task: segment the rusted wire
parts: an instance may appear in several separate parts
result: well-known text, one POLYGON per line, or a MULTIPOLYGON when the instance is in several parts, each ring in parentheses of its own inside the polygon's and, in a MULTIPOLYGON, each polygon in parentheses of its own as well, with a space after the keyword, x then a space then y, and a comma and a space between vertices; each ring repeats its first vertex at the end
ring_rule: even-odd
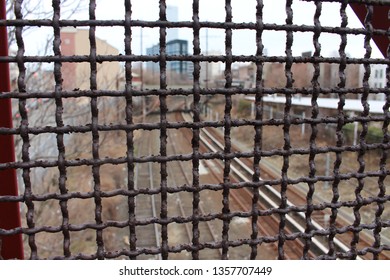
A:
POLYGON ((14 20, 0 20, 0 26, 14 27, 17 49, 16 55, 0 56, 0 63, 16 63, 19 72, 16 91, 0 93, 0 99, 13 99, 17 101, 20 114, 19 126, 14 128, 0 127, 0 135, 13 135, 21 138, 21 158, 13 162, 0 163, 0 170, 17 170, 21 175, 24 194, 16 196, 0 196, 0 203, 17 202, 24 205, 26 213, 25 226, 12 229, 0 229, 0 251, 2 236, 22 234, 26 237, 31 259, 40 259, 37 235, 59 233, 62 237, 62 255, 51 256, 60 259, 100 259, 126 257, 134 259, 146 254, 159 255, 168 260, 171 254, 187 250, 193 259, 199 259, 204 248, 221 250, 223 259, 228 259, 231 247, 250 246, 249 259, 256 259, 263 243, 277 243, 277 258, 286 259, 285 243, 299 239, 303 242, 302 259, 309 259, 314 237, 325 237, 328 251, 318 259, 353 259, 370 254, 377 260, 383 251, 390 251, 390 245, 383 243, 382 232, 390 227, 390 220, 384 217, 384 212, 390 200, 385 181, 390 172, 387 159, 390 142, 388 128, 390 121, 390 67, 386 69, 387 83, 383 89, 369 86, 371 65, 390 64, 390 50, 385 58, 371 58, 371 44, 374 35, 389 36, 389 30, 376 29, 372 24, 373 6, 389 6, 388 1, 323 1, 305 0, 316 6, 312 25, 296 25, 293 21, 293 0, 287 0, 285 6, 286 24, 270 24, 263 21, 264 0, 257 0, 255 13, 256 21, 252 23, 234 23, 232 0, 225 0, 225 20, 221 22, 200 21, 199 0, 193 0, 192 21, 172 22, 167 21, 167 4, 165 0, 159 0, 159 19, 155 21, 133 20, 131 0, 124 0, 124 19, 96 20, 96 0, 90 0, 88 8, 89 20, 65 20, 61 18, 61 0, 53 0, 53 19, 23 19, 22 0, 16 0, 14 20), (23 28, 31 26, 44 26, 53 28, 53 55, 26 56, 23 28), (67 26, 89 27, 90 54, 86 55, 62 55, 60 29, 67 26), (124 28, 124 54, 97 55, 96 27, 119 26, 124 28), (28 91, 26 83, 26 67, 27 63, 53 63, 55 87, 50 91, 40 90, 28 91), (133 27, 148 27, 159 28, 159 55, 135 55, 132 49, 133 27), (98 89, 98 64, 104 62, 124 62, 124 90, 98 89), (171 89, 166 82, 169 61, 190 61, 194 68, 191 89, 171 89), (154 62, 159 64, 159 89, 134 89, 133 62, 154 62), (168 28, 189 28, 193 30, 192 55, 168 55, 167 50, 167 32, 168 28), (35 97, 55 100, 54 123, 46 126, 31 125, 27 102, 35 97), (89 90, 63 89, 64 63, 89 63, 89 90), (71 125, 64 123, 64 103, 67 99, 89 97, 90 120, 87 125, 71 125), (203 28, 222 29, 225 33, 225 49, 223 55, 201 54, 200 33, 203 28), (32 157, 31 139, 34 135, 56 135, 57 158, 46 160, 37 160, 32 157), (114 124, 100 123, 99 118, 105 113, 99 111, 99 99, 108 97, 125 101, 124 121, 114 124), (37 193, 31 179, 34 168, 55 168, 58 173, 58 188, 57 192, 37 193), (224 67, 224 88, 202 88, 201 83, 201 62, 223 62, 224 67), (99 144, 104 132, 121 132, 126 135, 125 154, 120 157, 103 157, 99 144), (65 137, 75 133, 91 137, 91 158, 67 159, 65 137), (150 123, 135 121, 135 97, 159 97, 158 121, 150 123), (191 151, 186 154, 168 154, 167 147, 169 129, 191 129, 192 134, 191 151), (169 98, 178 96, 192 97, 192 109, 179 109, 192 112, 192 122, 168 121, 169 98), (168 164, 173 161, 188 162, 192 165, 192 185, 174 186, 168 185, 168 164), (256 32, 256 52, 252 55, 233 55, 233 33, 237 30, 252 30, 256 32), (159 131, 159 154, 135 155, 135 134, 139 131, 159 131), (102 167, 124 165, 127 179, 125 188, 106 191, 102 188, 102 167), (255 66, 255 83, 253 88, 233 88, 233 65, 237 62, 252 62, 255 66), (154 163, 159 165, 159 188, 153 189, 143 188, 136 184, 136 164, 154 163), (201 114, 202 96, 224 96, 224 120, 204 121, 201 114), (202 128, 223 128, 224 150, 216 152, 201 152, 200 136, 202 128), (69 168, 90 167, 92 186, 91 191, 70 191, 67 187, 69 168), (169 194, 186 192, 192 195, 192 215, 187 217, 172 217, 169 212, 169 194), (142 220, 137 218, 137 195, 160 195, 160 216, 142 220), (69 204, 78 199, 93 200, 93 220, 80 224, 71 224, 69 214, 69 204), (264 50, 264 31, 284 31, 286 35, 285 56, 267 56, 264 50), (36 223, 36 204, 50 200, 58 201, 60 221, 58 225, 36 223), (116 197, 125 197, 128 217, 124 220, 103 220, 103 200, 116 197), (72 234, 92 229, 95 233, 96 252, 89 254, 72 252, 72 234), (200 178, 201 160, 223 160, 222 179, 221 183, 201 183, 200 178), (234 107, 233 98, 238 94, 255 96, 255 118, 241 119, 233 117, 234 107), (129 247, 114 251, 107 250, 103 234, 109 228, 128 229, 129 247), (175 223, 192 223, 192 241, 172 248, 169 242, 169 227, 175 223), (286 82, 284 86, 268 87, 264 85, 264 63, 283 63, 286 82), (157 223, 161 229, 161 245, 151 248, 140 248, 138 228, 157 223), (248 126, 254 129, 253 148, 249 152, 233 150, 233 129, 248 126), (233 158, 253 159, 251 180, 236 183, 231 181, 233 158), (322 2, 339 2, 341 23, 338 28, 321 25, 322 2), (249 188, 253 194, 249 212, 232 211, 230 190, 249 188), (311 33, 313 37, 314 54, 309 57, 293 56, 293 47, 297 32, 311 33), (364 3, 368 7, 363 29, 348 27, 347 7, 349 3, 364 3), (202 192, 208 190, 222 193, 222 209, 217 213, 201 214, 202 192), (282 106, 282 117, 265 119, 264 96, 277 94, 285 96, 286 101, 282 106), (261 209, 259 203, 262 198, 259 193, 266 185, 279 187, 281 199, 278 208, 261 209), (336 34, 341 40, 337 57, 324 57, 321 51, 320 37, 324 34, 336 34), (203 221, 221 221, 220 241, 202 242, 200 225, 203 221), (297 64, 309 64, 313 71, 309 87, 299 87, 295 85, 292 67, 297 64), (348 57, 346 50, 348 35, 364 35, 365 54, 363 58, 348 57), (250 218, 250 236, 239 240, 231 240, 232 220, 237 217, 250 218), (266 149, 263 137, 264 129, 279 126, 283 132, 283 147, 266 149), (338 85, 325 87, 320 86, 321 64, 335 64, 338 68, 338 85), (262 236, 258 227, 259 217, 272 215, 279 216, 279 227, 275 236, 262 236), (294 117, 292 101, 297 94, 311 96, 310 117, 294 117), (350 65, 359 65, 364 68, 363 87, 346 87, 346 68, 350 65), (319 96, 336 94, 339 102, 334 116, 321 116, 318 101, 319 96), (292 147, 292 128, 298 125, 307 125, 311 130, 307 147, 292 147), (308 156, 308 174, 294 179, 290 175, 292 157, 298 155, 308 156), (305 205, 293 206, 288 204, 289 187, 298 184, 307 186, 305 205), (266 179, 263 175, 262 162, 274 157, 282 158, 282 164, 278 177, 266 179), (318 146, 319 127, 326 124, 335 126, 335 146, 318 146), (356 122, 362 125, 358 141, 353 145, 346 144, 343 126, 356 122), (332 153, 336 156, 330 175, 319 175, 317 157, 332 153), (305 213, 304 232, 288 232, 287 215, 305 213), (344 107, 347 94, 360 98, 363 112, 354 116, 347 115, 344 107), (382 114, 371 114, 367 99, 381 93, 386 95, 382 114), (330 183, 331 201, 314 203, 317 183, 330 183), (367 138, 369 123, 382 123, 383 139, 377 143, 368 143, 367 138), (330 214, 329 225, 322 230, 318 230, 313 223, 314 212, 327 210, 330 214), (357 181, 353 201, 340 200, 341 183, 357 181), (349 172, 341 171, 345 152, 355 152, 358 170, 349 172), (370 170, 366 167, 365 158, 370 151, 381 151, 378 169, 370 170), (369 197, 362 196, 367 177, 378 181, 377 193, 369 197), (353 223, 341 226, 337 223, 341 210, 346 208, 353 210, 353 223), (349 251, 343 252, 338 249, 335 240, 337 236, 350 233, 349 251), (372 231, 374 240, 371 246, 359 248, 362 231, 372 231), (363 207, 375 205, 374 221, 362 223, 363 207))

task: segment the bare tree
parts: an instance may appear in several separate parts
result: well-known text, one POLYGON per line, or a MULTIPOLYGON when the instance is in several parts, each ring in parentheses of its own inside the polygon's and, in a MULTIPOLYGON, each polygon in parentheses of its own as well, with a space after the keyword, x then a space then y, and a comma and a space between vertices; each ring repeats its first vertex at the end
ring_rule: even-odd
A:
MULTIPOLYGON (((20 107, 27 111, 29 127, 42 128, 49 126, 56 127, 55 115, 58 108, 53 98, 29 98, 25 100, 14 98, 13 102, 14 126, 18 128, 21 124, 20 107)), ((52 65, 40 63, 26 63, 24 77, 25 91, 38 93, 47 92, 53 92, 56 87, 52 65)), ((63 98, 62 103, 62 120, 65 126, 85 126, 91 123, 91 107, 88 96, 78 98, 63 98)), ((41 133, 36 135, 29 134, 29 153, 31 161, 40 160, 58 160, 57 135, 54 133, 41 133)), ((125 109, 126 103, 124 97, 98 97, 99 124, 122 123, 125 119, 125 109)), ((35 194, 59 193, 59 168, 33 168, 29 171, 35 194)), ((64 136, 65 152, 65 159, 92 158, 92 140, 91 133, 74 133, 64 136)), ((24 19, 44 19, 53 17, 53 8, 46 6, 48 1, 20 1, 10 0, 6 2, 9 20, 15 18, 14 8, 17 4, 21 4, 21 11, 24 19)), ((110 131, 108 132, 99 132, 99 151, 103 157, 108 156, 114 158, 121 157, 126 154, 126 131, 110 131)), ((88 192, 92 190, 91 169, 87 166, 82 166, 78 168, 67 168, 66 178, 66 187, 69 191, 88 192)), ((37 224, 52 225, 61 223, 61 216, 58 201, 54 200, 49 200, 34 203, 34 220, 37 224)), ((36 242, 40 249, 40 257, 49 257, 50 255, 62 253, 62 245, 58 234, 48 234, 42 233, 36 237, 36 242)), ((106 167, 101 170, 102 182, 102 190, 107 190, 119 188, 125 183, 125 172, 121 169, 106 167)), ((79 210, 86 207, 94 208, 93 201, 72 200, 67 206, 70 214, 70 222, 74 224, 84 223, 92 218, 88 216, 90 212, 79 210)), ((123 70, 112 76, 98 75, 98 88, 105 90, 124 90, 124 74, 123 70)), ((87 2, 79 0, 62 0, 61 5, 61 18, 68 19, 85 8, 82 4, 87 2)), ((73 250, 90 250, 85 247, 92 238, 93 231, 86 233, 74 234, 72 240, 73 250)), ((37 56, 47 56, 53 54, 53 33, 48 33, 37 50, 37 56)), ((117 202, 115 198, 103 201, 103 207, 108 219, 115 219, 117 202)), ((9 43, 12 56, 16 56, 16 26, 8 28, 9 43)), ((17 85, 19 70, 14 63, 11 67, 12 90, 17 92, 21 89, 17 85)), ((78 80, 79 87, 88 91, 90 73, 87 71, 82 73, 78 80)), ((23 140, 17 134, 15 138, 17 160, 21 161, 23 140)), ((36 34, 37 29, 27 26, 22 28, 26 47, 29 43, 25 36, 36 34)), ((104 67, 109 62, 97 65, 97 71, 101 74, 108 70, 104 67)), ((24 192, 24 183, 19 173, 20 192, 24 192)), ((62 63, 62 73, 64 80, 66 73, 64 63, 62 63)), ((140 136, 135 131, 134 135, 135 141, 140 136)), ((63 90, 71 90, 63 85, 63 90)), ((142 113, 138 110, 140 119, 142 113)))
MULTIPOLYGON (((17 18, 14 12, 16 4, 19 2, 21 5, 21 12, 24 19, 48 19, 53 17, 53 10, 50 5, 51 1, 27 0, 23 1, 17 0, 6 0, 6 5, 7 19, 11 20, 17 18)), ((77 13, 85 11, 87 7, 85 1, 77 0, 61 0, 61 17, 64 19, 69 19, 77 13)), ((8 29, 8 41, 9 47, 15 46, 16 42, 15 31, 16 27, 11 25, 8 29)), ((51 44, 53 35, 50 36, 47 41, 43 42, 44 48, 40 51, 43 53, 47 52, 51 48, 51 44)), ((35 27, 29 26, 25 26, 23 29, 25 34, 31 31, 35 27)))
MULTIPOLYGON (((26 70, 20 69, 14 64, 10 64, 11 74, 11 85, 13 91, 40 92, 53 92, 55 87, 52 65, 40 63, 24 63, 26 70), (20 70, 24 70, 21 77, 26 88, 18 88, 17 82, 20 70)), ((41 128, 48 126, 56 126, 55 116, 56 108, 55 100, 50 98, 45 99, 37 98, 29 98, 25 99, 12 99, 14 126, 19 128, 21 119, 19 107, 27 112, 29 127, 41 128)), ((10 0, 6 2, 8 20, 16 18, 14 10, 18 6, 17 12, 22 12, 22 19, 45 19, 53 17, 53 9, 47 6, 48 1, 20 1, 10 0)), ((30 160, 54 160, 58 158, 56 135, 52 133, 44 133, 35 135, 29 134, 29 147, 30 160)), ((33 168, 29 170, 34 193, 38 194, 58 192, 59 171, 55 168, 33 168)), ((58 224, 61 217, 57 211, 50 211, 59 205, 55 200, 34 203, 34 221, 38 224, 58 224)), ((69 123, 87 123, 90 119, 90 109, 86 106, 69 106, 64 102, 63 121, 69 123)), ((66 157, 75 158, 85 152, 90 145, 87 140, 72 136, 65 136, 65 144, 74 141, 72 145, 66 145, 66 157)), ((68 19, 85 8, 82 4, 87 2, 78 0, 62 0, 61 5, 61 18, 68 19)), ((54 33, 47 33, 34 54, 40 56, 47 56, 52 54, 54 33)), ((8 29, 10 56, 17 56, 16 36, 17 27, 11 25, 8 29)), ((28 39, 29 35, 37 34, 37 27, 24 26, 22 34, 25 46, 27 49, 31 43, 28 39)), ((15 135, 16 158, 20 161, 23 142, 21 137, 15 135)), ((38 245, 45 251, 48 235, 43 238, 37 238, 38 245)), ((24 182, 18 172, 20 192, 24 192, 24 182)), ((68 182, 73 178, 72 172, 68 172, 68 182)), ((53 245, 46 249, 50 253, 53 249, 53 245)), ((59 240, 52 240, 54 245, 59 240)), ((61 246, 59 246, 58 253, 60 254, 61 246)), ((22 207, 22 212, 27 210, 22 207)), ((27 236, 24 240, 27 244, 27 236)))

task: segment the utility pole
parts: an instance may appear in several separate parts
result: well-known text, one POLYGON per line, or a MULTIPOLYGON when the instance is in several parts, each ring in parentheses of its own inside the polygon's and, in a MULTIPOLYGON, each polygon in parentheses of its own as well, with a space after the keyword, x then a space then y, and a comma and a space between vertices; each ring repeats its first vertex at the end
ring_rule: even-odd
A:
MULTIPOLYGON (((146 100, 145 102, 146 96, 142 96, 142 114, 143 122, 145 122, 146 118, 146 100)), ((140 64, 140 82, 141 82, 140 87, 141 93, 143 90, 143 84, 144 86, 143 77, 143 62, 141 59, 140 64)), ((142 57, 143 53, 143 29, 141 25, 140 30, 140 54, 142 57)))
MULTIPOLYGON (((140 27, 140 54, 142 57, 143 53, 143 29, 144 28, 140 27)), ((141 59, 140 64, 140 76, 141 84, 140 88, 142 92, 143 89, 143 62, 141 59)))
MULTIPOLYGON (((208 68, 209 66, 209 62, 206 62, 206 74, 205 87, 208 88, 209 74, 208 68)), ((206 56, 208 56, 208 29, 206 29, 206 56)))
MULTIPOLYGON (((209 54, 208 47, 209 49, 209 38, 217 38, 220 36, 212 36, 210 37, 208 33, 208 28, 206 28, 206 35, 205 33, 206 41, 206 48, 205 55, 208 56, 209 54)), ((209 78, 209 63, 211 62, 205 61, 206 68, 206 72, 205 87, 208 88, 209 78)))
MULTIPOLYGON (((204 61, 205 65, 206 75, 206 77, 204 81, 205 83, 205 87, 206 89, 209 88, 209 80, 210 82, 209 75, 209 66, 210 62, 208 61, 204 61)), ((208 28, 206 28, 206 35, 205 33, 206 41, 206 48, 205 55, 208 56, 209 54, 209 49, 208 51, 209 45, 209 35, 208 28)), ((209 96, 203 104, 204 108, 205 107, 205 115, 207 118, 207 104, 210 98, 209 96)), ((218 36, 210 36, 214 38, 220 37, 218 36)))

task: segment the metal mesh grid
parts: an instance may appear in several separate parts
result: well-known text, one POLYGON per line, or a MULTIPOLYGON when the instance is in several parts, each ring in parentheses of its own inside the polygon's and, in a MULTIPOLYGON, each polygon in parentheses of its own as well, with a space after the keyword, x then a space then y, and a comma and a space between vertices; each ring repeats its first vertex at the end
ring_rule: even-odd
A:
POLYGON ((0 203, 17 202, 26 206, 26 226, 9 230, 0 229, 0 236, 20 234, 27 237, 31 260, 39 258, 36 236, 42 233, 50 234, 62 233, 63 255, 52 257, 71 259, 97 259, 127 257, 134 259, 144 254, 159 255, 164 259, 170 258, 175 252, 190 251, 193 259, 200 259, 199 252, 205 249, 221 249, 221 259, 227 259, 232 248, 246 246, 251 248, 248 258, 255 259, 264 244, 277 243, 277 258, 285 259, 285 242, 298 239, 303 240, 302 258, 308 258, 314 237, 325 237, 328 251, 315 257, 320 259, 351 258, 369 255, 376 260, 382 252, 390 250, 390 245, 383 242, 381 232, 390 226, 390 220, 382 216, 390 197, 386 192, 385 180, 389 172, 387 161, 389 145, 389 67, 386 71, 387 85, 381 89, 369 87, 370 65, 390 63, 388 59, 371 58, 371 40, 374 35, 387 36, 389 31, 376 29, 371 25, 374 4, 389 7, 388 1, 340 1, 341 27, 321 26, 322 2, 338 2, 334 1, 312 1, 316 8, 313 25, 305 26, 293 24, 293 0, 286 0, 286 24, 269 24, 263 22, 263 1, 257 0, 256 11, 247 11, 256 14, 256 23, 233 23, 231 0, 226 0, 225 7, 226 17, 224 22, 201 22, 199 14, 199 1, 193 0, 193 20, 189 22, 167 22, 166 1, 160 0, 159 21, 133 20, 131 0, 124 1, 124 19, 96 20, 96 1, 89 1, 89 20, 61 20, 61 1, 53 0, 53 19, 24 20, 22 13, 22 1, 15 1, 15 20, 0 21, 1 25, 14 26, 18 51, 15 56, 0 57, 0 63, 16 63, 19 71, 16 91, 1 93, 0 98, 17 100, 20 114, 20 124, 14 128, 0 128, 0 135, 13 135, 22 137, 21 160, 0 164, 0 170, 15 169, 22 172, 24 190, 20 196, 0 196, 0 203), (53 56, 26 56, 22 29, 29 26, 40 26, 53 28, 53 56), (62 55, 60 32, 66 26, 89 27, 90 55, 62 55), (117 26, 124 28, 125 53, 121 55, 98 55, 96 49, 96 27, 117 26), (54 63, 55 88, 49 91, 27 91, 26 86, 26 63, 54 63), (98 89, 97 82, 98 63, 121 61, 125 68, 125 90, 98 89), (132 49, 132 27, 148 27, 159 28, 159 55, 134 55, 132 49), (133 87, 133 63, 141 61, 158 63, 160 71, 159 90, 138 90, 133 87), (55 101, 55 125, 30 127, 27 101, 34 98, 47 98, 55 101), (193 30, 193 54, 176 56, 166 54, 166 30, 170 28, 189 28, 193 30), (89 90, 63 90, 63 63, 76 63, 88 62, 90 69, 89 90), (194 66, 192 89, 170 89, 167 84, 167 65, 168 61, 191 61, 194 66), (90 125, 64 125, 64 100, 90 97, 90 125), (100 113, 98 107, 99 99, 104 97, 125 98, 125 123, 99 124, 100 113), (31 155, 30 140, 33 135, 55 134, 59 158, 53 160, 32 160, 31 155), (200 32, 202 28, 220 29, 225 31, 225 53, 221 55, 203 55, 200 46, 200 32), (158 96, 159 104, 159 121, 148 123, 134 121, 134 97, 158 96), (200 62, 224 62, 225 68, 225 84, 223 88, 202 88, 200 78, 200 62), (71 160, 66 157, 65 136, 73 133, 90 134, 92 157, 71 160), (126 155, 122 157, 101 157, 99 144, 103 133, 121 131, 126 134, 126 155), (30 175, 33 168, 58 168, 58 191, 36 194, 30 175), (101 189, 101 168, 108 165, 126 165, 127 185, 125 189, 106 191, 101 189), (168 97, 183 96, 192 98, 192 122, 168 122, 168 97), (67 179, 69 168, 89 166, 92 170, 93 190, 88 192, 68 191, 67 179), (160 187, 156 189, 141 189, 135 181, 136 166, 143 163, 158 163, 160 170, 160 187), (232 65, 238 62, 250 62, 255 64, 256 78, 254 88, 232 88, 232 65), (232 54, 232 34, 234 30, 254 30, 256 34, 256 53, 249 56, 232 54), (192 130, 191 153, 168 155, 168 130, 187 128, 192 130), (55 199, 59 204, 60 225, 36 225, 34 208, 36 203, 55 199), (159 155, 137 156, 134 141, 136 131, 159 131, 159 155), (84 209, 94 212, 94 221, 80 224, 69 223, 68 204, 77 199, 94 199, 94 209, 84 209), (102 217, 102 200, 119 196, 127 198, 128 218, 124 220, 105 221, 102 217), (181 187, 168 185, 168 164, 175 161, 192 162, 192 183, 181 187), (224 120, 206 122, 201 116, 202 98, 206 96, 224 95, 224 120), (286 33, 285 56, 265 56, 262 39, 263 31, 282 31, 286 33), (168 210, 168 196, 173 193, 192 193, 192 215, 188 217, 171 217, 168 210), (137 199, 141 194, 148 195, 158 194, 161 200, 161 207, 157 216, 149 220, 139 220, 136 215, 137 199), (201 152, 200 130, 207 127, 223 128, 224 150, 216 152, 201 152), (96 252, 89 254, 72 254, 72 233, 91 229, 96 233, 96 252), (200 161, 215 159, 223 161, 223 181, 219 184, 201 184, 200 179, 200 161), (129 228, 129 246, 120 250, 110 251, 105 248, 103 233, 107 228, 129 228), (239 119, 232 116, 233 97, 240 94, 255 96, 255 115, 253 119, 239 119), (147 249, 136 245, 140 236, 136 229, 145 224, 160 224, 161 246, 147 249), (255 132, 251 152, 235 151, 232 147, 232 128, 251 126, 255 132), (286 83, 283 87, 265 87, 263 80, 264 63, 283 63, 286 83), (192 224, 192 242, 173 247, 168 245, 170 224, 188 222, 192 224), (222 210, 218 213, 203 215, 200 211, 201 193, 206 190, 222 192, 222 210), (312 33, 315 51, 311 57, 293 56, 294 35, 299 32, 312 33), (231 211, 230 190, 250 188, 253 193, 250 211, 231 211), (269 119, 264 116, 263 97, 277 94, 286 96, 282 117, 269 119), (251 181, 235 182, 231 181, 232 161, 236 158, 253 160, 251 181), (368 4, 364 28, 349 28, 346 11, 348 3, 368 4), (320 66, 323 62, 339 65, 339 82, 337 86, 325 88, 319 84, 320 66), (282 127, 284 143, 281 149, 263 149, 263 129, 272 126, 282 127), (325 33, 340 35, 339 57, 322 57, 319 37, 325 33), (292 68, 293 64, 312 64, 314 70, 310 87, 295 87, 292 68), (213 242, 201 242, 199 223, 214 220, 222 221, 220 240, 213 242), (262 198, 259 192, 267 185, 278 186, 281 199, 277 208, 259 209, 258 203, 262 198), (290 132, 293 126, 307 124, 312 130, 307 148, 292 148, 290 132), (230 240, 229 233, 234 226, 230 223, 236 217, 251 218, 251 234, 246 239, 230 240), (345 51, 347 35, 365 35, 364 46, 366 52, 363 58, 348 57, 345 51), (298 93, 311 97, 311 116, 303 118, 292 116, 292 100, 298 93), (305 155, 309 157, 309 173, 296 179, 289 176, 289 167, 293 155, 305 155), (279 178, 262 179, 261 161, 276 156, 283 159, 279 178), (347 88, 345 70, 348 65, 364 65, 363 87, 347 88), (331 93, 338 96, 337 116, 321 116, 317 98, 331 93), (334 146, 317 146, 318 126, 323 124, 334 125, 337 139, 334 146), (302 206, 289 205, 287 193, 290 185, 307 184, 306 204, 302 206), (259 232, 258 220, 261 216, 279 216, 279 227, 277 236, 267 236, 259 232), (330 175, 317 175, 316 156, 333 153, 336 159, 330 175), (287 214, 305 213, 304 232, 287 233, 287 214), (330 202, 313 203, 317 182, 327 182, 331 184, 332 198, 330 202), (358 121, 362 127, 358 141, 355 145, 346 145, 343 127, 358 121), (358 96, 364 109, 360 115, 348 116, 344 109, 347 94, 358 96), (339 201, 341 181, 356 181, 355 199, 351 201, 339 201), (371 114, 367 99, 382 92, 386 95, 382 114, 371 114), (313 212, 331 210, 329 226, 320 230, 312 224, 313 212), (359 166, 357 171, 341 172, 344 152, 355 152, 359 166), (382 142, 367 143, 368 125, 373 122, 382 123, 382 142), (380 150, 380 166, 374 171, 365 169, 365 155, 372 150, 380 150), (339 211, 344 208, 353 209, 353 223, 341 227, 337 225, 339 211), (347 252, 339 251, 334 241, 336 236, 352 233, 347 252), (373 204, 376 208, 373 222, 362 223, 360 209, 373 204), (357 248, 362 230, 372 230, 374 240, 370 246, 357 248), (362 196, 366 178, 374 178, 376 182, 376 193, 368 198, 362 196))

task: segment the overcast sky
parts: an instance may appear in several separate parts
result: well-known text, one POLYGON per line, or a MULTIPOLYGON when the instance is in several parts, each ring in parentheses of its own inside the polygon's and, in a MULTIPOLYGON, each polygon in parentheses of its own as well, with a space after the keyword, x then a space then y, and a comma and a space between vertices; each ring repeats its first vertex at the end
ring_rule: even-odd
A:
MULTIPOLYGON (((256 51, 255 31, 247 30, 233 30, 233 54, 253 55, 256 51)), ((206 21, 225 22, 225 0, 200 0, 200 21, 206 21)), ((154 21, 159 19, 159 0, 132 0, 133 18, 137 19, 154 21)), ((286 19, 285 0, 264 0, 263 18, 265 23, 284 24, 286 19)), ((123 0, 98 0, 96 13, 97 19, 124 19, 124 9, 123 0)), ((243 22, 255 22, 256 10, 256 0, 232 0, 233 12, 233 21, 238 23, 243 22)), ((268 55, 285 55, 286 32, 280 31, 264 31, 262 39, 268 55)), ((293 0, 293 20, 294 24, 314 25, 313 20, 315 9, 315 4, 297 0, 293 0)), ((124 52, 124 32, 123 27, 97 27, 97 33, 98 37, 108 42, 115 47, 122 53, 124 52)), ((341 26, 340 3, 322 3, 322 13, 320 20, 322 26, 341 26)), ((298 55, 306 51, 315 51, 312 40, 313 33, 304 34, 300 32, 294 32, 293 55, 298 55)), ((321 56, 332 56, 337 55, 341 36, 323 33, 319 39, 322 46, 321 56)), ((225 30, 208 29, 208 51, 224 53, 225 30)), ((167 0, 167 5, 178 7, 178 21, 192 21, 192 0, 167 0)), ((364 36, 348 35, 348 41, 346 52, 352 57, 363 57, 365 52, 364 46, 364 36)), ((143 28, 143 55, 147 48, 159 42, 159 29, 143 28)), ((139 54, 141 45, 140 28, 133 28, 133 35, 132 48, 134 54, 139 54)), ((192 52, 192 41, 193 37, 191 29, 179 29, 179 38, 189 40, 189 51, 192 52)), ((348 6, 348 27, 362 27, 361 23, 348 6)), ((206 30, 201 30, 201 44, 202 52, 206 54, 206 30)), ((79 19, 88 19, 88 9, 82 13, 78 14, 72 18, 79 19)), ((374 43, 372 43, 373 48, 372 57, 382 57, 374 43)))
MULTIPOLYGON (((255 31, 243 30, 234 30, 233 35, 233 53, 249 55, 256 53, 255 31)), ((225 0, 200 0, 200 20, 223 22, 225 18, 225 0)), ((238 23, 243 22, 255 22, 256 12, 256 0, 232 0, 233 14, 233 21, 238 23)), ((263 13, 264 23, 271 23, 284 24, 286 19, 285 0, 265 0, 263 13)), ((157 20, 159 11, 158 0, 132 0, 133 10, 133 19, 152 20, 157 20)), ((265 31, 263 35, 263 43, 269 55, 285 55, 285 32, 265 31)), ((294 24, 299 24, 313 25, 313 19, 316 6, 312 3, 295 0, 293 6, 294 15, 293 20, 294 24)), ((102 19, 107 18, 118 18, 123 17, 122 0, 114 0, 108 1, 102 0, 98 2, 97 17, 102 19)), ((340 26, 341 22, 340 11, 340 3, 322 3, 323 8, 320 20, 323 26, 340 26)), ((294 33, 293 55, 299 55, 305 51, 315 51, 312 40, 313 34, 294 33)), ((328 56, 335 55, 339 48, 340 35, 322 34, 320 40, 322 47, 322 56, 328 56)), ((353 57, 361 57, 365 54, 364 43, 364 36, 349 35, 346 51, 353 57)), ((167 0, 167 5, 177 6, 179 11, 179 21, 192 21, 192 0, 167 0)), ((98 31, 98 35, 108 41, 120 50, 123 51, 123 32, 122 28, 103 30, 98 31)), ((225 34, 224 30, 209 29, 208 47, 209 51, 219 51, 224 52, 224 44, 225 34)), ((143 43, 144 49, 158 42, 159 36, 158 29, 143 28, 143 43)), ((361 23, 350 8, 348 8, 348 27, 362 27, 361 23)), ((133 51, 139 54, 140 46, 140 28, 134 29, 133 51)), ((192 29, 179 30, 179 36, 192 42, 192 29)), ((201 42, 202 52, 206 52, 206 30, 202 30, 201 35, 201 42)), ((380 53, 373 44, 373 57, 381 57, 380 53)))

